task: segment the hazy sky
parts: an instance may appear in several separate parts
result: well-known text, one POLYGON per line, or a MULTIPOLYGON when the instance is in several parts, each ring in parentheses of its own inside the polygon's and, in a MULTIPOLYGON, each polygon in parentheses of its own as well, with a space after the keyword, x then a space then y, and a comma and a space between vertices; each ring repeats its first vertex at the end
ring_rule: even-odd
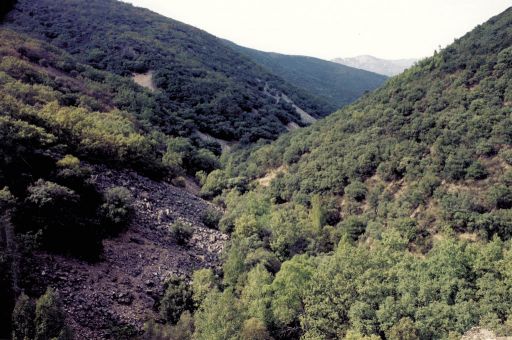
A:
POLYGON ((444 47, 479 24, 496 15, 512 5, 512 0, 124 0, 137 6, 145 7, 164 15, 202 29, 219 37, 228 39, 241 45, 267 51, 314 56, 327 59, 368 54, 384 58, 401 58, 430 56, 439 45, 444 47))

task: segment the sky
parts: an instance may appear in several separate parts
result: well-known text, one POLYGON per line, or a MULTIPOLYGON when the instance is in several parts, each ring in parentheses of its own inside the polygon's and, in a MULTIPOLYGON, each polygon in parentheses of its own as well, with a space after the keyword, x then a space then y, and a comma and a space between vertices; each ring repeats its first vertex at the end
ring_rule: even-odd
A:
POLYGON ((330 60, 337 57, 349 57, 366 54, 388 59, 429 57, 439 46, 444 47, 479 24, 498 14, 512 5, 512 0, 123 0, 137 6, 148 8, 156 12, 199 28, 219 37, 230 40, 240 45, 265 51, 312 56, 330 60))

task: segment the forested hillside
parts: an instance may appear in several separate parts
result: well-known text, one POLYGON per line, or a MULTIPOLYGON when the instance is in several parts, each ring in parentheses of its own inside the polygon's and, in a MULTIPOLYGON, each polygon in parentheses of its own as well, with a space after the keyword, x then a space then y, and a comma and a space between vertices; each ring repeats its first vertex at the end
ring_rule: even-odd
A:
POLYGON ((223 267, 223 280, 206 297, 196 313, 195 334, 197 339, 244 338, 248 334, 259 334, 257 338, 351 339, 456 339, 473 326, 479 325, 505 335, 512 334, 511 281, 512 209, 512 9, 509 9, 388 82, 381 88, 309 127, 286 134, 273 143, 234 152, 223 157, 223 170, 215 170, 206 179, 201 193, 228 209, 220 222, 220 228, 231 233, 232 239, 223 267))
MULTIPOLYGON (((0 299, 0 336, 16 339, 123 339, 143 337, 153 339, 159 334, 166 338, 188 338, 193 330, 193 318, 190 313, 196 310, 209 289, 220 279, 219 257, 228 236, 217 230, 221 210, 194 195, 198 191, 196 179, 204 181, 207 174, 220 167, 221 146, 244 148, 252 143, 275 139, 286 130, 304 126, 329 113, 334 106, 287 83, 205 32, 118 1, 78 1, 23 0, 1 4, 2 15, 15 6, 3 20, 0 29, 0 299)), ((248 183, 234 179, 231 185, 243 187, 248 183)))
POLYGON ((261 138, 273 139, 286 130, 286 125, 290 123, 305 125, 296 109, 289 102, 275 99, 283 94, 287 96, 299 107, 314 117, 319 117, 330 114, 332 107, 311 95, 286 83, 225 45, 217 38, 205 32, 141 8, 113 0, 71 1, 57 0, 20 0, 5 21, 5 26, 51 43, 65 50, 81 62, 98 69, 125 76, 150 72, 158 95, 166 99, 165 108, 174 112, 191 126, 201 131, 226 140, 240 140, 245 143, 254 142, 261 138))
POLYGON ((0 336, 16 339, 181 339, 208 340, 241 339, 457 339, 475 325, 503 335, 512 335, 512 18, 510 8, 350 105, 314 123, 330 106, 281 79, 209 34, 142 9, 111 0, 20 0, 0 28, 0 336), (228 146, 223 153, 212 135, 228 146), (202 187, 194 187, 194 174, 202 187))
POLYGON ((186 138, 190 133, 182 119, 165 109, 164 98, 135 84, 129 79, 98 70, 78 62, 65 52, 53 46, 4 28, 0 28, 0 243, 0 282, 2 294, 0 333, 2 337, 7 332, 15 296, 23 289, 33 289, 23 278, 30 269, 33 253, 40 250, 95 261, 102 257, 102 239, 118 234, 126 226, 132 215, 132 195, 127 188, 115 186, 101 190, 93 184, 91 164, 101 164, 115 168, 131 170, 158 179, 171 179, 195 173, 200 170, 209 172, 218 166, 216 147, 195 139, 186 138))
POLYGON ((250 58, 254 61, 291 84, 323 99, 336 109, 348 104, 354 101, 366 92, 371 91, 383 84, 387 77, 382 75, 311 57, 279 54, 280 53, 265 52, 236 45, 236 44, 226 41, 228 45, 250 58))

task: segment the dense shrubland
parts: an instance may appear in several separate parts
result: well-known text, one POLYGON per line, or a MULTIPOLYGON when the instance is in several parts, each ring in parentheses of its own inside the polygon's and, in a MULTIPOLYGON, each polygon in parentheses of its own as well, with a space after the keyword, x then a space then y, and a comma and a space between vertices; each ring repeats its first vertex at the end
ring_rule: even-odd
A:
MULTIPOLYGON (((41 36, 55 44, 50 46, 4 29, 0 33, 0 293, 6 307, 0 309, 2 320, 14 309, 13 329, 17 337, 34 336, 67 338, 56 293, 49 290, 37 303, 19 292, 15 277, 33 252, 42 250, 94 260, 101 256, 101 239, 117 234, 130 221, 132 198, 127 189, 116 187, 99 193, 89 179, 94 163, 133 169, 151 176, 171 178, 196 173, 202 185, 202 195, 226 209, 223 217, 210 210, 200 216, 207 225, 231 234, 221 270, 202 269, 191 278, 171 277, 155 307, 161 318, 146 324, 145 339, 419 339, 454 339, 476 324, 503 334, 511 334, 512 150, 512 13, 510 9, 389 82, 384 87, 314 125, 286 135, 269 144, 264 141, 221 155, 218 145, 202 142, 192 134, 196 127, 215 136, 252 142, 276 136, 295 115, 289 105, 273 107, 251 64, 215 43, 215 39, 195 29, 125 6, 110 12, 114 2, 41 1, 32 4, 24 0, 10 19, 10 25, 41 36), (144 90, 120 75, 153 70, 159 91, 144 90), (94 35, 95 26, 105 27, 110 34, 94 35), (271 179, 267 187, 257 184, 264 176, 271 179)), ((191 234, 189 225, 177 222, 169 229, 179 243, 186 246, 191 234)), ((277 79, 267 75, 260 80, 291 95, 277 79)), ((111 333, 119 337, 136 336, 134 328, 119 328, 111 333)))
POLYGON ((222 279, 206 297, 195 315, 195 337, 212 339, 243 338, 250 331, 256 338, 353 339, 455 339, 473 326, 480 325, 502 334, 512 333, 509 297, 511 271, 508 265, 512 238, 512 169, 510 159, 512 147, 512 68, 512 12, 508 10, 390 81, 383 87, 310 127, 287 134, 270 144, 263 143, 222 156, 223 168, 212 172, 203 181, 202 193, 227 209, 219 224, 221 229, 231 233, 232 239, 224 260, 222 279), (272 174, 268 188, 258 185, 257 179, 272 174))
MULTIPOLYGON (((276 93, 285 93, 298 105, 314 116, 324 116, 335 108, 306 92, 289 85, 225 45, 217 38, 197 29, 151 12, 112 0, 75 1, 32 1, 24 0, 19 2, 6 20, 7 26, 45 40, 66 51, 85 64, 123 76, 149 71, 153 71, 154 82, 158 90, 155 95, 158 99, 156 107, 144 102, 137 111, 171 130, 186 132, 181 126, 174 126, 174 119, 167 119, 168 112, 173 112, 185 126, 196 129, 227 140, 239 140, 250 144, 260 139, 274 139, 286 130, 285 125, 289 122, 301 123, 299 115, 291 106, 283 101, 278 103, 264 91, 266 87, 276 93), (161 116, 162 107, 165 113, 161 116)), ((130 100, 128 93, 123 93, 120 100, 130 100)))

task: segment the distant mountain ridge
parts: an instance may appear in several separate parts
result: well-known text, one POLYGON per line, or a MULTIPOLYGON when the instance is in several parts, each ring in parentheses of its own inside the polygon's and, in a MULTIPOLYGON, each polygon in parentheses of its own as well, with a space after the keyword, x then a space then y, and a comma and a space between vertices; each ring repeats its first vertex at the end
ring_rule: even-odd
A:
POLYGON ((334 62, 312 57, 296 55, 288 55, 271 52, 265 52, 237 45, 229 41, 225 41, 227 45, 248 57, 254 62, 281 78, 292 85, 304 90, 309 93, 314 95, 336 108, 349 104, 361 96, 367 91, 371 91, 383 84, 387 77, 383 75, 334 62))
POLYGON ((396 59, 392 60, 379 58, 369 55, 361 55, 356 57, 344 58, 336 58, 331 61, 348 66, 384 75, 391 76, 397 75, 414 64, 418 59, 413 58, 403 59, 396 59))

